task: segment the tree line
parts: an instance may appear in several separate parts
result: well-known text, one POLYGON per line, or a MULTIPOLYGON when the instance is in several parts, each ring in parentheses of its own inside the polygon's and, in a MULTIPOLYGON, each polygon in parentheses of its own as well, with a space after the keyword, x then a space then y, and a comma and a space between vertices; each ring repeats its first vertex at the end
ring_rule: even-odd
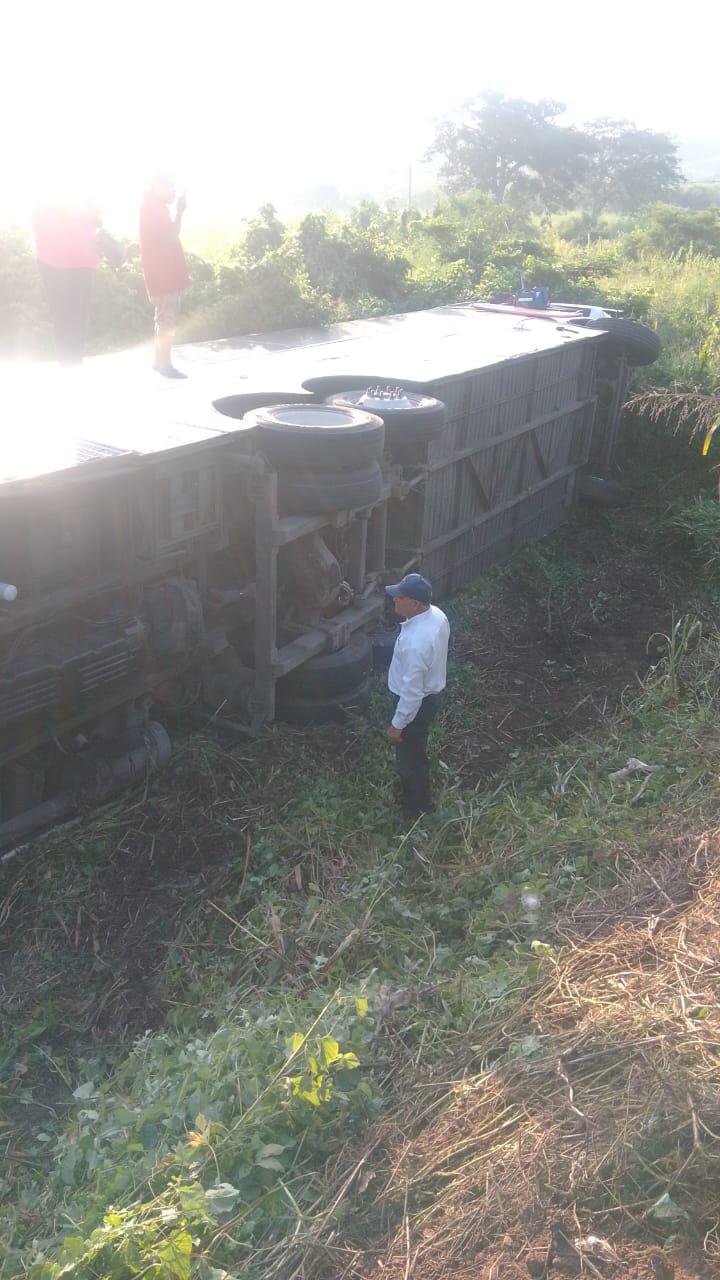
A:
POLYGON ((598 118, 578 128, 558 123, 566 105, 549 98, 534 102, 487 93, 443 121, 426 156, 441 159, 440 178, 448 191, 485 190, 498 201, 533 202, 548 210, 576 207, 587 210, 594 219, 607 210, 630 212, 652 201, 661 200, 678 187, 682 179, 676 143, 665 133, 639 129, 629 121, 598 118))

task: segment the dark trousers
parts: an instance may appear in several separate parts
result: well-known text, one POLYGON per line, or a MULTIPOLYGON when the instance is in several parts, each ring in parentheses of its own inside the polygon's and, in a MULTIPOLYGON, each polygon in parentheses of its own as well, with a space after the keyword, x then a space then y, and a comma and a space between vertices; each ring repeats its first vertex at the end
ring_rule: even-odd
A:
MULTIPOLYGON (((397 769, 401 785, 403 809, 408 816, 415 817, 432 808, 430 769, 427 753, 428 736, 431 725, 439 710, 442 702, 442 693, 428 695, 424 698, 416 716, 403 730, 401 741, 396 747, 396 757, 397 769)), ((399 701, 395 697, 395 707, 399 701)))
POLYGON ((56 354, 61 364, 74 364, 81 362, 84 356, 89 314, 93 271, 89 268, 58 268, 39 263, 44 284, 55 337, 56 354))

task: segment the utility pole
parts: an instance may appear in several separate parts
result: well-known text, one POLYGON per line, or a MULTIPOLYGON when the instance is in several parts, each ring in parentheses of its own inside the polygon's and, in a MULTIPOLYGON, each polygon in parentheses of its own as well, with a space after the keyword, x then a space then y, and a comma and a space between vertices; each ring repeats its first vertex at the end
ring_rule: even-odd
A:
POLYGON ((408 170, 408 191, 407 208, 410 212, 412 205, 412 167, 410 166, 408 170))

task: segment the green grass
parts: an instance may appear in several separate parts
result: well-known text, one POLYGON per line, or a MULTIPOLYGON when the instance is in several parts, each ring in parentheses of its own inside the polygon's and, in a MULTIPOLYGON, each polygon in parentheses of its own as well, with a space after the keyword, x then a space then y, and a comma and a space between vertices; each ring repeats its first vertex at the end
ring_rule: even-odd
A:
POLYGON ((614 268, 599 281, 606 297, 627 300, 638 318, 658 331, 663 342, 663 350, 657 363, 643 372, 641 381, 655 386, 692 385, 711 387, 717 384, 720 350, 718 346, 720 307, 720 259, 690 252, 681 257, 644 251, 633 257, 618 255, 614 268))
POLYGON ((426 1073, 437 1060, 465 1062, 472 1043, 484 1057, 483 1028, 502 1000, 511 1003, 539 976, 536 942, 557 943, 555 919, 593 889, 609 888, 624 857, 649 858, 658 823, 671 813, 700 815, 716 808, 720 793, 713 761, 719 745, 715 685, 718 657, 681 700, 666 672, 630 703, 602 742, 575 741, 546 758, 524 753, 484 795, 454 799, 435 820, 399 842, 383 803, 366 811, 366 788, 381 782, 372 753, 361 775, 296 778, 309 797, 259 839, 246 881, 188 913, 156 978, 171 1006, 164 1026, 121 1052, 36 1041, 16 1059, 19 1093, 7 1121, 22 1136, 23 1165, 4 1190, 13 1201, 4 1221, 5 1275, 22 1274, 38 1248, 51 1257, 59 1236, 70 1236, 79 1259, 66 1275, 134 1275, 171 1239, 189 1232, 217 1265, 241 1267, 242 1275, 269 1274, 262 1249, 303 1229, 321 1212, 326 1159, 394 1100, 393 1076, 418 1061, 426 1073), (612 785, 607 777, 633 753, 662 765, 636 805, 637 781, 612 785), (124 1208, 109 1224, 100 1271, 90 1267, 93 1234, 112 1205, 124 1208), (323 1036, 334 1052, 355 1054, 359 1066, 321 1062, 323 1036), (289 892, 289 880, 298 865, 308 874, 304 893, 289 892), (385 1017, 394 1024, 391 1041, 375 1039, 385 1017), (138 1218, 142 1220, 136 1253, 129 1246, 138 1218), (41 1119, 35 1107, 47 1095, 53 1100, 41 1119), (523 906, 529 892, 540 900, 537 911, 523 906), (22 1102, 34 1113, 31 1125, 23 1125, 22 1102), (293 1057, 292 1036, 308 1036, 293 1057), (224 1193, 226 1212, 213 1214, 224 1193), (48 1068, 58 1078, 47 1089, 48 1068))
MULTIPOLYGON (((517 747, 496 776, 462 787, 444 750, 455 729, 473 729, 478 699, 491 696, 481 669, 454 664, 445 729, 433 740, 434 764, 444 787, 438 814, 401 834, 394 807, 391 761, 383 740, 386 706, 379 690, 368 722, 311 736, 273 729, 261 743, 229 750, 207 740, 190 740, 149 798, 131 797, 104 815, 46 840, 5 869, 0 901, 9 935, 0 1127, 7 1157, 0 1178, 0 1276, 130 1277, 143 1274, 169 1280, 221 1268, 248 1279, 290 1275, 290 1260, 333 1215, 333 1161, 380 1118, 395 1115, 407 1084, 509 1051, 485 1039, 501 1007, 510 1015, 537 982, 548 950, 562 943, 564 921, 584 899, 609 891, 630 863, 652 863, 659 833, 711 823, 720 802, 717 684, 720 650, 712 634, 693 656, 695 611, 713 612, 714 595, 679 541, 664 567, 678 625, 668 627, 665 657, 643 685, 630 689, 609 721, 552 746, 517 747), (662 767, 646 779, 609 780, 631 755, 662 767), (113 893, 127 901, 127 921, 112 918, 113 893), (146 968, 129 963, 153 943, 146 968)), ((639 438, 626 466, 646 496, 641 510, 585 516, 570 535, 522 552, 511 564, 449 603, 458 633, 497 608, 509 590, 523 609, 548 596, 568 609, 593 591, 587 546, 612 559, 621 593, 624 564, 641 549, 657 553, 671 525, 665 486, 672 474, 674 494, 698 485, 698 461, 650 431, 639 438)), ((340 1218, 350 1229, 361 1192, 346 1192, 340 1218)))

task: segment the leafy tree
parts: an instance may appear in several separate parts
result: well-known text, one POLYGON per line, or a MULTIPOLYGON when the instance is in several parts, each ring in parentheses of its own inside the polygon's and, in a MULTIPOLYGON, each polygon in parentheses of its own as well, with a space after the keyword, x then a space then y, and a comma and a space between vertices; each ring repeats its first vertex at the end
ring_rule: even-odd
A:
POLYGON ((447 119, 441 125, 427 156, 442 156, 441 177, 451 192, 474 188, 488 192, 499 202, 510 196, 539 196, 546 207, 554 207, 566 199, 581 177, 585 166, 586 138, 575 129, 558 125, 556 121, 566 108, 560 103, 546 98, 534 103, 519 99, 508 99, 493 92, 467 105, 459 120, 447 119))
POLYGON ((257 217, 249 221, 242 241, 238 249, 238 254, 245 257, 248 262, 257 263, 268 253, 278 249, 282 245, 285 229, 283 224, 277 217, 275 207, 270 203, 266 203, 259 208, 257 217))
POLYGON ((676 147, 667 134, 639 129, 629 122, 601 118, 587 123, 581 131, 557 123, 565 107, 549 98, 534 102, 488 94, 465 107, 459 119, 449 118, 442 123, 427 156, 442 158, 441 177, 451 192, 477 188, 518 207, 537 204, 547 209, 567 208, 577 192, 594 220, 607 208, 629 213, 648 203, 661 199, 676 188, 681 180, 676 147))
POLYGON ((587 169, 583 183, 582 201, 595 219, 607 208, 631 213, 644 204, 659 200, 677 186, 681 179, 676 146, 667 134, 638 129, 630 122, 602 118, 588 122, 583 128, 589 141, 587 169))

